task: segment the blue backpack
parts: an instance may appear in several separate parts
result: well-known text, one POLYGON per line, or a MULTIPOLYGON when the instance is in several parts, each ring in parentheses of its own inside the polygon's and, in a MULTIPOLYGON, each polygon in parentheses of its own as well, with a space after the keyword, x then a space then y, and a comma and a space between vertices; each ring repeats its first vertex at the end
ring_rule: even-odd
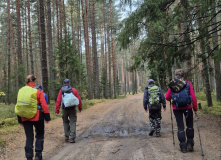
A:
POLYGON ((175 79, 170 82, 169 86, 171 90, 172 104, 176 106, 177 108, 181 108, 185 107, 190 104, 191 104, 192 100, 191 96, 190 95, 190 87, 189 83, 182 79, 175 79))

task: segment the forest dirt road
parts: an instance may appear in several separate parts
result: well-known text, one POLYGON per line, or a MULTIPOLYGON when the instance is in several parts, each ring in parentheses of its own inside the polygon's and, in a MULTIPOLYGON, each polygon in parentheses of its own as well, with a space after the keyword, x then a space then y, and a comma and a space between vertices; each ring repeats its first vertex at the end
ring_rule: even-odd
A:
MULTIPOLYGON (((175 148, 172 142, 170 110, 168 102, 166 112, 162 111, 162 137, 151 137, 148 135, 149 129, 149 122, 148 117, 149 113, 144 112, 142 105, 142 94, 139 95, 132 95, 120 100, 111 100, 97 104, 94 106, 78 114, 76 143, 73 144, 64 142, 64 138, 62 120, 61 118, 55 120, 46 125, 44 150, 43 155, 44 160, 199 160, 204 159, 213 160, 217 160, 221 159, 221 120, 220 118, 209 115, 198 113, 199 119, 200 134, 202 139, 203 149, 205 155, 202 159, 198 133, 195 122, 195 141, 194 152, 190 153, 181 153, 178 144, 176 131, 177 131, 176 123, 174 117, 175 139, 175 148)), ((23 129, 21 129, 15 134, 11 135, 7 135, 7 144, 5 148, 1 153, 1 159, 8 160, 21 160, 25 159, 24 153, 25 137, 23 129)))

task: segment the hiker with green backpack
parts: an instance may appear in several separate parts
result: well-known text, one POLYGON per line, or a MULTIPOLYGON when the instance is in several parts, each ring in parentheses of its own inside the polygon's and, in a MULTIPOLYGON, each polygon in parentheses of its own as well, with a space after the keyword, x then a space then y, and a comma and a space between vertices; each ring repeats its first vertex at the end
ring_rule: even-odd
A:
POLYGON ((156 136, 159 137, 162 135, 160 134, 161 128, 161 118, 162 120, 161 111, 161 107, 162 109, 161 103, 163 106, 164 111, 166 111, 166 103, 164 95, 160 87, 158 87, 155 83, 153 79, 149 79, 148 82, 149 85, 145 88, 144 92, 143 101, 143 106, 145 111, 147 112, 147 106, 149 110, 149 118, 151 130, 150 129, 149 135, 152 136, 156 131, 156 136))
POLYGON ((42 155, 44 139, 44 122, 48 123, 51 119, 50 118, 49 110, 46 102, 45 99, 43 91, 40 91, 35 88, 36 87, 35 83, 36 79, 36 77, 32 75, 28 75, 26 79, 26 81, 27 85, 21 88, 18 93, 16 106, 15 107, 15 113, 17 114, 18 118, 18 123, 23 127, 24 127, 26 137, 25 154, 27 160, 32 160, 34 156, 33 150, 34 134, 33 129, 33 125, 35 128, 35 139, 36 137, 35 146, 35 160, 40 160, 42 159, 42 155))

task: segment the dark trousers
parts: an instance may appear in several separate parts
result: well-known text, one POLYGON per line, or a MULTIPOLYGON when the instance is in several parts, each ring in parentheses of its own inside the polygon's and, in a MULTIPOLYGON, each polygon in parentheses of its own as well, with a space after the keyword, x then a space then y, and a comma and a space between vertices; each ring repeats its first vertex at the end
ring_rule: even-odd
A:
POLYGON ((33 125, 35 128, 35 133, 36 131, 35 139, 36 137, 35 146, 35 152, 36 152, 35 156, 41 158, 42 158, 43 145, 44 141, 44 120, 41 120, 37 121, 27 121, 23 122, 23 124, 26 136, 25 154, 27 159, 32 159, 33 157, 33 148, 34 136, 33 125))
POLYGON ((161 113, 161 109, 155 110, 153 110, 149 109, 149 118, 151 130, 156 130, 156 132, 160 132, 161 128, 161 118, 162 120, 161 113))
POLYGON ((186 141, 186 137, 187 135, 187 142, 191 142, 192 144, 194 136, 193 121, 193 113, 192 109, 187 109, 189 110, 173 110, 176 120, 178 129, 178 138, 180 142, 181 143, 185 143, 186 141), (185 128, 183 118, 185 119, 186 123, 186 135, 185 133, 185 128))
POLYGON ((76 107, 69 107, 71 108, 62 109, 62 114, 63 124, 65 136, 65 139, 69 139, 69 135, 70 137, 70 139, 75 139, 76 137, 76 128, 77 114, 76 107))

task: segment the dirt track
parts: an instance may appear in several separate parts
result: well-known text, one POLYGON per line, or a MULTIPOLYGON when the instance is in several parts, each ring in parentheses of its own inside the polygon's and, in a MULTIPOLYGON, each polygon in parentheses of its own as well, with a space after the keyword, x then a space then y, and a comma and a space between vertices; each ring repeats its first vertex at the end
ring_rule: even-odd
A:
MULTIPOLYGON (((198 160, 202 159, 197 130, 195 126, 195 141, 194 152, 185 154, 180 152, 176 133, 177 129, 174 118, 175 132, 175 148, 173 145, 172 140, 169 104, 167 106, 167 111, 162 113, 162 136, 158 138, 156 137, 151 137, 148 135, 149 127, 148 113, 145 113, 142 106, 142 95, 134 95, 121 100, 112 100, 98 104, 78 114, 76 143, 73 144, 64 142, 64 138, 62 122, 61 118, 55 120, 46 125, 46 132, 43 156, 44 160, 193 160, 198 160)), ((220 118, 202 114, 199 113, 199 122, 200 132, 202 140, 204 153, 205 155, 203 159, 213 160, 217 160, 221 159, 221 122, 220 118)), ((16 135, 7 135, 8 142, 6 147, 0 157, 5 160, 21 160, 25 159, 24 152, 25 138, 23 128, 16 135)))

